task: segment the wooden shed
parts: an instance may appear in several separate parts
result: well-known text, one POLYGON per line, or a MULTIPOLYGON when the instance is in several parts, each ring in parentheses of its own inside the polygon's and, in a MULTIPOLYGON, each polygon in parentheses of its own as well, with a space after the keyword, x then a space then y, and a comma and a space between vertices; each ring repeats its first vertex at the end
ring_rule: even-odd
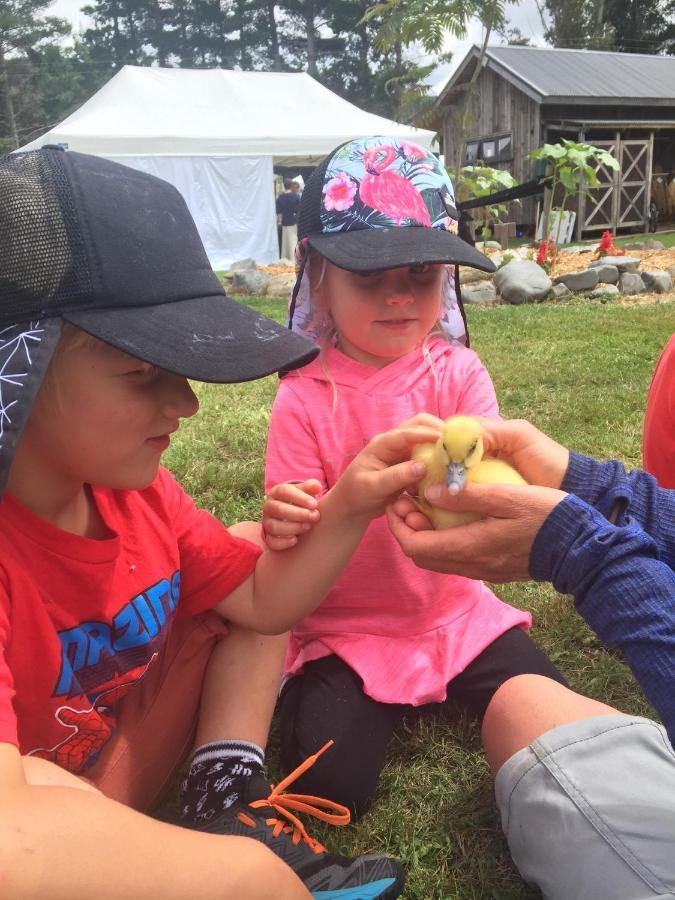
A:
MULTIPOLYGON (((434 109, 434 123, 441 136, 447 167, 484 161, 486 165, 509 170, 520 184, 538 174, 526 154, 546 142, 553 143, 565 137, 608 149, 621 165, 618 173, 599 167, 597 171, 602 187, 580 191, 577 204, 576 236, 608 229, 647 230, 649 206, 652 196, 659 207, 660 221, 675 220, 675 57, 517 46, 488 47, 475 83, 471 84, 480 56, 479 47, 472 47, 438 97, 434 109)), ((536 200, 526 200, 510 209, 510 217, 532 230, 536 217, 536 200)))

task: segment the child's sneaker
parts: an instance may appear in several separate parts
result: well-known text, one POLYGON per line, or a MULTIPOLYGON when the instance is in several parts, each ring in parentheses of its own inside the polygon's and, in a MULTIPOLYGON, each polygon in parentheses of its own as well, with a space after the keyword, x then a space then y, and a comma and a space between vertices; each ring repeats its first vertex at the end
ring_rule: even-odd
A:
POLYGON ((392 900, 400 895, 404 886, 404 873, 399 863, 384 855, 367 855, 351 858, 330 853, 316 840, 310 837, 293 811, 307 813, 335 825, 347 825, 350 820, 350 811, 345 807, 322 798, 305 795, 284 793, 284 789, 312 765, 327 746, 307 760, 275 787, 271 787, 264 775, 238 776, 239 799, 231 806, 206 822, 190 823, 187 827, 210 833, 246 836, 260 840, 289 865, 300 878, 316 900, 392 900))

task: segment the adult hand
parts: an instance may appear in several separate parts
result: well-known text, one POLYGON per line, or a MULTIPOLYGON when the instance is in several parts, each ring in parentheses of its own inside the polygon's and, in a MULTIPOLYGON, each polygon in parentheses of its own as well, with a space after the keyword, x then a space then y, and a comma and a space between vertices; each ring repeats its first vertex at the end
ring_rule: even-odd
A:
POLYGON ((468 485, 455 497, 442 488, 438 497, 426 497, 434 505, 455 511, 472 511, 485 517, 480 520, 449 529, 435 531, 410 500, 402 497, 387 509, 389 527, 405 553, 420 567, 440 572, 500 583, 529 579, 529 558, 534 538, 552 509, 567 495, 559 490, 531 485, 468 485))
POLYGON ((552 488, 559 488, 566 472, 569 462, 569 450, 552 439, 525 420, 497 420, 477 417, 483 427, 484 456, 501 458, 514 466, 529 483, 552 488))

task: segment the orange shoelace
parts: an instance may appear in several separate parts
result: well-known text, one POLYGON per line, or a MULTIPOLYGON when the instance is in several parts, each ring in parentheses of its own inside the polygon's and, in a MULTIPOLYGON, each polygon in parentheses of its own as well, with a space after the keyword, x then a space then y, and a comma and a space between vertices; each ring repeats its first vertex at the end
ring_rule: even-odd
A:
MULTIPOLYGON (((269 817, 265 820, 266 824, 273 828, 273 836, 277 837, 282 832, 291 835, 293 844, 297 845, 303 839, 315 854, 326 852, 326 848, 318 841, 310 837, 302 823, 292 811, 307 813, 318 819, 337 826, 344 826, 350 823, 350 811, 344 806, 326 799, 309 795, 285 793, 285 789, 310 768, 323 753, 333 744, 332 739, 316 753, 309 757, 276 786, 272 785, 272 791, 267 798, 251 802, 249 806, 253 808, 271 807, 284 818, 269 817)), ((242 823, 255 827, 256 821, 241 811, 237 816, 242 823)))

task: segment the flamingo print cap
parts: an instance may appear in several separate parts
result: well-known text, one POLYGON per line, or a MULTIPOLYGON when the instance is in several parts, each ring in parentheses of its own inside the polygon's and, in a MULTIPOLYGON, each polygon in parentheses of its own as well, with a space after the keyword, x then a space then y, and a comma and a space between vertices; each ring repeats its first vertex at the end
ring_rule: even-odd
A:
MULTIPOLYGON (((326 329, 325 316, 313 307, 309 289, 307 249, 311 247, 336 266, 353 272, 370 272, 423 263, 444 263, 469 266, 489 272, 496 271, 493 262, 457 235, 458 214, 451 180, 437 158, 426 148, 401 138, 376 136, 352 140, 337 147, 314 171, 306 183, 298 211, 297 279, 289 310, 289 328, 316 340, 326 329)), ((450 340, 467 343, 465 316, 455 291, 456 273, 448 267, 440 326, 450 340)))
POLYGON ((367 272, 426 262, 466 265, 492 272, 495 267, 489 259, 457 236, 458 213, 455 207, 454 190, 449 177, 437 158, 426 148, 399 138, 370 137, 353 140, 338 147, 314 172, 308 181, 300 204, 298 220, 298 236, 337 266, 352 271, 367 272))

